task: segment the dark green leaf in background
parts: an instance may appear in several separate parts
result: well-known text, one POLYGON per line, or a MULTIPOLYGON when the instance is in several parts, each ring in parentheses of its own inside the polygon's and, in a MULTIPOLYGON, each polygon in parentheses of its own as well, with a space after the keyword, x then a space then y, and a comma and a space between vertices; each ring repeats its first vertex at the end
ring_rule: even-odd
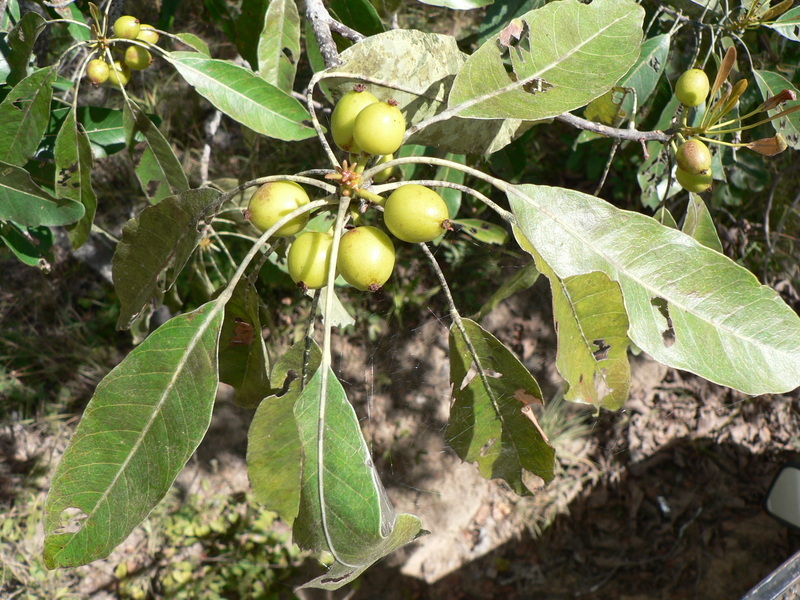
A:
POLYGON ((23 227, 36 227, 42 225, 67 225, 78 221, 84 216, 84 207, 81 203, 65 198, 58 198, 45 191, 34 183, 29 172, 16 166, 0 162, 0 219, 9 220, 23 227))
POLYGON ((160 327, 126 357, 98 386, 57 468, 45 505, 45 563, 50 568, 79 566, 106 556, 133 531, 165 495, 207 431, 217 390, 217 343, 223 312, 212 302, 190 313, 177 316, 160 327))
POLYGON ((126 104, 123 113, 123 122, 128 148, 132 151, 140 134, 144 138, 143 151, 134 169, 143 190, 153 205, 167 197, 179 194, 189 189, 188 179, 170 144, 150 119, 136 107, 126 104))
POLYGON ((162 273, 169 267, 178 272, 185 264, 201 237, 197 227, 200 222, 211 215, 221 193, 208 187, 185 192, 144 209, 138 217, 129 221, 123 229, 122 238, 118 244, 112 261, 112 272, 115 290, 120 302, 120 313, 117 324, 118 329, 126 329, 155 292, 162 273))
POLYGON ((258 48, 268 6, 283 0, 242 0, 240 12, 235 22, 235 41, 237 49, 242 57, 249 62, 252 71, 258 71, 259 65, 258 48))
POLYGON ((473 321, 464 318, 465 338, 454 323, 450 329, 450 363, 454 400, 445 435, 448 443, 462 460, 476 463, 482 476, 489 479, 502 478, 517 494, 526 495, 531 493, 526 481, 530 473, 550 482, 554 475, 555 453, 537 422, 529 404, 542 403, 542 395, 537 382, 516 356, 496 338, 473 321), (470 343, 477 354, 477 363, 469 352, 470 343), (472 364, 479 373, 470 376, 472 364))
POLYGON ((369 37, 384 32, 385 29, 375 8, 368 0, 330 0, 330 7, 336 14, 341 22, 362 34, 369 37))
POLYGON ((477 321, 493 310, 503 301, 518 292, 532 287, 539 277, 539 272, 536 268, 535 264, 532 260, 531 262, 522 267, 518 268, 515 273, 510 276, 503 279, 503 283, 490 297, 484 304, 474 318, 477 321))
MULTIPOLYGON (((291 526, 298 513, 300 500, 301 452, 299 432, 294 417, 294 405, 301 392, 301 376, 305 351, 305 340, 301 340, 292 346, 276 363, 272 373, 271 386, 280 392, 263 399, 256 411, 248 433, 247 466, 251 484, 256 500, 267 508, 278 513, 281 519, 291 526)), ((313 341, 309 349, 308 380, 319 367, 321 351, 313 341)))
MULTIPOLYGON (((443 198, 447 206, 450 219, 455 219, 461 206, 462 194, 461 190, 447 187, 437 188, 437 193, 443 198)), ((464 171, 446 166, 439 166, 436 170, 436 174, 434 178, 441 181, 447 181, 452 183, 463 184, 465 179, 465 175, 464 171)), ((444 157, 445 160, 449 160, 461 164, 466 164, 466 155, 460 154, 447 153, 444 157)))
POLYGON ((25 14, 7 36, 5 42, 10 48, 10 54, 6 58, 11 71, 6 80, 11 85, 15 85, 28 76, 28 69, 34 45, 38 37, 46 26, 44 18, 33 10, 25 14))
POLYGON ((53 237, 52 230, 48 227, 21 228, 10 222, 0 223, 0 238, 6 246, 20 261, 29 266, 40 267, 47 267, 53 260, 51 250, 53 243, 53 237))
POLYGON ((68 233, 73 249, 83 245, 89 237, 97 206, 97 199, 91 185, 92 155, 90 143, 87 135, 77 124, 75 111, 70 111, 61 127, 55 143, 56 175, 56 190, 59 197, 72 199, 84 205, 84 214, 80 221, 68 227, 68 233))
POLYGON ((52 83, 56 74, 55 67, 47 67, 36 71, 13 88, 0 105, 0 160, 15 165, 22 166, 34 155, 49 123, 49 114, 52 95, 52 83))
POLYGON ((458 115, 477 119, 508 118, 535 120, 549 118, 580 107, 609 90, 639 58, 644 10, 631 0, 606 0, 585 5, 577 0, 563 0, 550 3, 515 20, 510 27, 485 42, 468 60, 455 79, 448 101, 451 110, 464 103, 458 115))
POLYGON ((182 77, 217 108, 230 117, 253 130, 266 136, 287 141, 295 141, 315 136, 315 130, 310 125, 310 116, 305 108, 296 99, 265 81, 249 70, 227 61, 212 59, 196 52, 173 52, 164 57, 173 64, 182 77))

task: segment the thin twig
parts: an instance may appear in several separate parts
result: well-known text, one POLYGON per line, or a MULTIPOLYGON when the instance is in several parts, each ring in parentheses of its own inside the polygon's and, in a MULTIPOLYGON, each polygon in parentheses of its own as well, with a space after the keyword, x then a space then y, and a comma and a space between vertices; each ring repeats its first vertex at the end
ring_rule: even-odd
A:
POLYGON ((664 131, 659 130, 651 131, 641 131, 634 129, 623 129, 608 126, 581 118, 570 113, 565 113, 555 117, 555 119, 561 121, 579 129, 590 131, 608 137, 622 140, 645 141, 656 141, 664 143, 668 143, 674 134, 670 130, 664 131))

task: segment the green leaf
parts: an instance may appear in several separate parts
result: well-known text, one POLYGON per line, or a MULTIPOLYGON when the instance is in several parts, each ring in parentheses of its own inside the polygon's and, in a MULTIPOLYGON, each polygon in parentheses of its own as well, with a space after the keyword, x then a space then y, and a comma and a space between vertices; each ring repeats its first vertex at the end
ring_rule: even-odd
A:
POLYGON ((461 227, 461 232, 472 237, 476 240, 486 244, 503 245, 509 240, 509 235, 506 228, 502 226, 480 219, 470 218, 458 219, 452 221, 461 227))
POLYGON ((291 93, 293 88, 298 63, 301 57, 300 36, 300 19, 295 0, 271 0, 264 20, 264 24, 258 43, 258 72, 260 77, 287 93, 291 93))
POLYGON ((51 250, 53 243, 53 237, 52 230, 48 227, 38 227, 23 229, 11 222, 0 223, 0 238, 9 249, 20 261, 29 266, 38 267, 46 269, 53 260, 51 250))
POLYGON ((366 36, 373 36, 384 32, 384 27, 376 10, 372 4, 367 0, 330 0, 330 7, 336 14, 341 22, 366 36))
POLYGON ((239 14, 235 22, 235 42, 241 56, 247 60, 252 70, 257 72, 259 65, 258 48, 268 6, 276 2, 280 3, 283 0, 243 0, 239 14))
POLYGON ((255 131, 269 137, 289 141, 301 140, 315 136, 314 128, 303 123, 311 118, 305 108, 291 96, 265 81, 247 69, 227 61, 211 59, 198 53, 188 52, 175 52, 165 55, 185 80, 218 109, 235 120, 255 131))
POLYGON ((137 141, 138 133, 144 138, 144 149, 138 162, 135 167, 135 172, 143 190, 153 205, 169 196, 176 195, 189 190, 189 183, 185 173, 170 144, 150 119, 136 107, 126 103, 123 112, 123 125, 126 135, 128 148, 132 151, 137 141))
POLYGON ((5 40, 11 50, 7 59, 10 69, 6 84, 15 85, 28 76, 28 69, 35 43, 41 33, 46 27, 46 21, 42 16, 32 10, 21 17, 18 23, 9 33, 5 40))
MULTIPOLYGON (((74 40, 78 42, 87 42, 92 39, 91 32, 89 28, 78 25, 74 23, 70 23, 66 26, 74 40)), ((86 19, 80 9, 73 2, 65 9, 68 11, 68 15, 63 15, 67 18, 69 18, 79 23, 87 24, 86 19)))
MULTIPOLYGON (((632 88, 636 93, 637 106, 640 110, 656 88, 658 82, 664 71, 671 43, 671 36, 667 34, 662 34, 646 40, 641 45, 639 58, 633 66, 618 83, 618 87, 632 88)), ((632 94, 627 94, 622 103, 621 109, 628 115, 632 114, 634 98, 632 94)))
POLYGON ((216 354, 222 312, 215 303, 208 303, 195 311, 175 317, 160 327, 126 357, 98 386, 57 468, 45 505, 45 527, 44 560, 49 569, 82 565, 106 556, 133 531, 166 494, 177 476, 199 444, 208 428, 218 384, 216 354))
MULTIPOLYGON (((342 73, 343 77, 330 82, 340 81, 339 95, 352 88, 353 75, 372 78, 401 86, 404 91, 367 83, 366 88, 380 99, 394 98, 405 115, 408 125, 415 125, 442 112, 447 108, 446 101, 454 78, 466 61, 466 56, 459 49, 454 37, 411 30, 396 29, 369 38, 341 52, 342 65, 330 71, 331 74, 342 73)), ((518 120, 506 119, 479 121, 455 117, 429 126, 411 135, 409 144, 422 144, 437 147, 452 153, 491 153, 505 146, 532 125, 518 120)))
POLYGON ((13 88, 0 106, 0 160, 15 165, 22 166, 33 156, 47 127, 52 96, 52 83, 56 74, 55 67, 48 67, 36 71, 13 88))
POLYGON ((448 442, 462 460, 476 463, 482 476, 486 478, 502 478, 517 494, 526 495, 531 492, 526 484, 526 472, 534 474, 549 482, 553 477, 555 455, 528 404, 542 401, 542 395, 537 382, 519 360, 496 338, 473 321, 464 318, 465 338, 454 323, 450 329, 450 358, 451 380, 455 400, 445 434, 448 442), (469 345, 474 348, 477 358, 472 357, 469 345), (471 367, 474 363, 477 374, 472 375, 471 367))
MULTIPOLYGON (((285 394, 268 396, 259 404, 248 433, 247 466, 252 489, 256 500, 267 508, 276 512, 287 524, 291 524, 298 515, 300 500, 301 464, 302 459, 299 433, 294 416, 294 405, 301 392, 301 376, 305 351, 305 339, 295 344, 276 362, 272 375, 272 386, 276 389, 286 389, 285 394)), ((310 346, 308 373, 313 374, 319 367, 322 352, 313 341, 310 346)))
MULTIPOLYGON (((450 219, 455 218, 461 205, 462 195, 461 190, 447 187, 437 188, 437 193, 443 198, 447 206, 450 219)), ((446 166, 438 166, 436 172, 434 179, 463 185, 465 178, 465 173, 461 170, 446 166)), ((466 155, 460 154, 447 153, 443 159, 448 160, 461 164, 466 164, 466 155)))
POLYGON ((295 403, 294 412, 300 435, 303 456, 300 510, 294 525, 294 539, 301 547, 331 552, 337 564, 329 573, 306 585, 336 589, 394 549, 413 540, 420 533, 421 525, 418 519, 410 515, 396 516, 378 476, 359 426, 357 417, 340 384, 330 369, 326 371, 327 389, 323 385, 324 367, 316 372, 295 403))
POLYGON ((704 246, 685 234, 664 226, 647 216, 618 209, 602 200, 576 191, 543 186, 522 185, 507 187, 511 207, 525 236, 561 279, 600 270, 620 285, 630 323, 628 335, 637 346, 662 363, 692 372, 712 381, 751 394, 782 393, 800 386, 800 318, 783 302, 775 291, 759 284, 755 276, 725 256, 704 246))
POLYGON ((563 0, 547 4, 513 21, 506 29, 483 44, 468 60, 456 77, 447 104, 452 109, 464 104, 457 113, 461 116, 481 119, 508 118, 535 120, 549 118, 580 107, 606 92, 626 73, 639 56, 644 9, 629 0, 606 0, 585 5, 577 0, 563 0))
POLYGON ((788 39, 796 42, 800 41, 800 5, 787 11, 772 23, 767 23, 766 26, 774 30, 782 36, 788 39))
POLYGON ((120 301, 120 313, 117 323, 118 329, 126 329, 155 292, 161 275, 170 265, 175 273, 180 272, 201 237, 197 226, 200 221, 213 214, 221 193, 208 187, 185 192, 144 209, 140 215, 127 223, 122 232, 122 238, 116 248, 112 264, 112 273, 115 289, 120 301))
MULTIPOLYGON (((774 72, 763 70, 754 70, 753 72, 759 89, 764 100, 778 94, 784 90, 794 91, 799 99, 800 93, 789 80, 774 72)), ((800 112, 796 112, 771 121, 774 130, 782 135, 789 146, 795 149, 800 149, 800 112)), ((767 112, 771 116, 789 108, 800 104, 800 99, 782 104, 777 108, 767 112)))
POLYGON ((668 209, 663 206, 657 210, 653 217, 655 220, 663 225, 675 229, 679 229, 678 225, 673 216, 668 209))
POLYGON ((176 35, 182 42, 205 56, 210 57, 210 50, 206 42, 194 34, 188 33, 178 33, 176 35))
POLYGON ((544 5, 548 0, 495 0, 487 10, 484 18, 478 28, 478 40, 479 44, 483 44, 486 40, 497 33, 513 19, 521 16, 544 5))
POLYGON ((23 227, 36 227, 42 225, 67 225, 78 221, 84 216, 84 205, 66 198, 57 198, 36 185, 27 171, 19 167, 5 163, 0 162, 0 219, 12 221, 23 227))
POLYGON ((620 409, 628 398, 630 382, 630 367, 627 357, 628 343, 627 330, 629 325, 620 287, 603 273, 597 271, 562 279, 558 277, 536 251, 522 238, 522 246, 534 256, 538 270, 550 280, 557 337, 557 350, 556 367, 569 386, 564 396, 566 400, 614 410, 620 409))
POLYGON ((688 206, 682 229, 683 232, 696 240, 705 246, 721 253, 724 251, 712 218, 705 203, 699 195, 691 192, 688 206))
MULTIPOLYGON (((657 141, 649 141, 647 145, 647 152, 649 156, 639 168, 637 172, 637 179, 641 192, 641 201, 644 206, 651 209, 656 209, 660 204, 681 191, 682 187, 677 182, 674 175, 670 177, 670 168, 674 169, 675 163, 670 147, 657 141)), ((668 128, 678 108, 679 102, 673 94, 662 112, 656 125, 655 129, 663 130, 668 128)))
POLYGON ((495 0, 418 0, 419 2, 430 5, 448 8, 455 10, 470 10, 482 7, 493 3, 495 0))
POLYGON ((56 191, 59 197, 66 198, 79 202, 84 206, 84 214, 80 221, 68 227, 68 235, 73 248, 78 248, 84 244, 89 237, 97 206, 97 199, 91 185, 92 155, 89 139, 85 132, 79 129, 76 119, 76 111, 70 111, 60 129, 55 144, 55 153, 57 174, 56 183, 56 191))
POLYGON ((520 268, 510 277, 506 279, 501 287, 497 289, 481 308, 478 313, 474 316, 474 320, 478 321, 494 309, 503 301, 519 291, 532 287, 539 277, 539 271, 537 270, 534 262, 531 262, 520 268))
POLYGON ((236 287, 231 298, 226 304, 224 321, 220 338, 220 349, 219 356, 221 381, 235 388, 234 402, 245 408, 255 408, 271 391, 268 374, 269 362, 262 334, 260 314, 261 300, 255 287, 245 278, 236 287))

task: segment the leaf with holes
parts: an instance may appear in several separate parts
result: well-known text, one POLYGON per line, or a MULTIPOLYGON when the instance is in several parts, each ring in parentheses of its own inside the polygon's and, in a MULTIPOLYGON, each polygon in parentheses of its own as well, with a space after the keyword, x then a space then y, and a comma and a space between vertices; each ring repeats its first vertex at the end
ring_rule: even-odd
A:
MULTIPOLYGON (((765 101, 769 98, 778 94, 785 89, 795 92, 795 97, 800 98, 800 93, 789 80, 774 72, 762 70, 753 71, 760 92, 765 101)), ((789 146, 796 149, 800 149, 800 112, 794 112, 771 121, 773 127, 776 132, 783 135, 784 139, 789 146)), ((800 105, 800 100, 790 101, 768 111, 769 116, 774 116, 790 108, 800 105)))
POLYGON ((29 172, 20 167, 0 162, 0 219, 11 221, 23 227, 36 227, 42 225, 65 225, 77 222, 83 217, 85 208, 82 204, 68 198, 57 198, 41 188, 34 183, 29 172))
POLYGON ((298 62, 301 56, 300 37, 300 19, 295 0, 273 0, 269 4, 265 17, 264 24, 258 43, 258 70, 259 76, 289 94, 292 92, 298 62))
POLYGON ((506 192, 522 233, 561 279, 598 270, 620 285, 630 323, 628 335, 637 346, 662 363, 692 372, 712 381, 751 394, 782 393, 800 386, 800 318, 773 290, 760 284, 754 275, 725 256, 703 245, 682 232, 664 226, 648 216, 621 210, 598 198, 567 189, 532 185, 508 186, 506 192))
POLYGON ((529 403, 542 402, 542 395, 537 382, 519 360, 496 338, 473 321, 464 318, 465 336, 454 323, 450 330, 450 361, 451 381, 455 400, 445 434, 448 443, 463 461, 476 462, 482 477, 503 479, 519 494, 531 494, 526 482, 530 473, 550 482, 553 477, 555 453, 543 432, 532 419, 532 413, 523 412, 529 403))
POLYGON ((420 520, 411 515, 396 515, 379 478, 360 428, 357 417, 340 384, 331 370, 324 367, 317 370, 295 403, 294 414, 300 434, 303 460, 299 514, 294 523, 294 541, 304 548, 329 551, 333 556, 335 563, 331 571, 306 586, 335 589, 350 581, 369 566, 393 550, 415 539, 421 530, 420 520))
POLYGON ((786 12, 773 22, 765 25, 778 32, 781 36, 794 41, 800 41, 800 5, 786 12))
POLYGON ((504 118, 535 120, 549 118, 580 107, 608 91, 629 69, 639 57, 644 9, 630 0, 607 0, 585 4, 575 0, 563 0, 550 3, 513 21, 499 33, 488 40, 470 57, 455 79, 447 105, 461 116, 481 119, 504 118))
POLYGON ((223 313, 213 301, 192 312, 175 317, 160 327, 126 357, 98 386, 56 470, 45 505, 45 528, 44 558, 48 569, 78 566, 106 556, 133 531, 165 495, 207 431, 218 384, 217 371, 217 342, 223 313))

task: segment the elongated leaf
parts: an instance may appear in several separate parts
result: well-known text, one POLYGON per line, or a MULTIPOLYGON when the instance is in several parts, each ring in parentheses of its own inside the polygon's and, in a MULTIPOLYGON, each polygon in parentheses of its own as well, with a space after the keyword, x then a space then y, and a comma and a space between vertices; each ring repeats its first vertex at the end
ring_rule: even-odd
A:
POLYGON ((410 515, 396 516, 381 483, 358 425, 358 419, 340 384, 329 369, 327 375, 327 391, 323 390, 322 379, 323 368, 316 372, 295 403, 294 412, 300 435, 303 457, 300 510, 294 525, 294 539, 301 547, 330 551, 338 564, 335 570, 313 586, 324 584, 335 589, 395 548, 411 541, 419 534, 421 525, 418 519, 410 515))
POLYGON ((341 22, 366 36, 373 36, 383 32, 384 28, 379 16, 375 8, 369 0, 330 0, 330 6, 341 22))
POLYGON ((115 289, 121 304, 117 327, 125 330, 155 292, 159 276, 167 267, 172 266, 173 270, 179 272, 201 238, 196 226, 200 221, 212 213, 221 192, 208 188, 204 188, 185 192, 144 209, 140 215, 126 224, 113 258, 112 271, 115 289))
POLYGON ((176 35, 183 43, 200 53, 210 58, 210 51, 205 41, 193 34, 189 33, 180 33, 176 35))
POLYGON ((480 242, 487 244, 500 245, 504 245, 509 239, 507 228, 481 219, 467 218, 464 219, 457 219, 452 222, 460 227, 460 232, 469 236, 480 242))
POLYGON ((528 240, 521 240, 523 246, 533 254, 539 271, 550 280, 553 300, 553 309, 558 341, 556 367, 569 386, 564 396, 567 401, 583 403, 612 410, 619 410, 628 398, 630 382, 630 366, 627 358, 628 342, 627 332, 628 320, 620 287, 603 273, 597 271, 560 279, 537 253, 526 245, 528 240))
POLYGON ((600 270, 621 287, 630 324, 628 335, 635 344, 660 362, 698 374, 714 382, 752 394, 787 392, 800 385, 800 318, 783 302, 775 291, 759 284, 755 276, 723 255, 702 245, 682 232, 666 227, 643 215, 620 210, 597 198, 575 191, 543 186, 521 185, 509 187, 507 193, 521 231, 561 279, 600 270))
POLYGON ((52 83, 56 74, 55 67, 48 67, 36 71, 13 88, 0 106, 0 160, 10 164, 22 166, 33 156, 49 122, 49 113, 52 96, 52 83))
POLYGON ((80 202, 84 207, 84 214, 81 220, 68 228, 68 235, 74 249, 83 245, 89 237, 97 206, 97 199, 91 185, 92 153, 88 136, 78 127, 75 111, 70 111, 59 132, 55 146, 56 167, 57 171, 56 189, 59 196, 80 202))
POLYGON ((253 130, 266 136, 287 141, 306 139, 315 135, 313 127, 303 123, 311 118, 308 112, 297 100, 259 77, 249 70, 227 61, 211 59, 201 54, 192 52, 174 52, 164 56, 178 71, 182 77, 217 108, 230 117, 253 130))
MULTIPOLYGON (((371 37, 341 52, 342 65, 330 71, 333 74, 359 75, 397 84, 410 93, 367 83, 366 87, 380 99, 394 98, 405 115, 409 125, 415 125, 444 111, 453 80, 466 61, 466 56, 459 49, 454 37, 399 29, 371 37)), ((531 126, 515 119, 478 121, 454 117, 427 127, 411 136, 408 143, 429 145, 455 153, 490 153, 502 148, 531 126)), ((352 88, 353 79, 348 76, 339 86, 339 94, 352 88)))
POLYGON ((606 92, 623 76, 639 57, 644 9, 629 0, 606 0, 585 5, 576 0, 561 0, 532 11, 514 21, 505 29, 485 42, 468 60, 456 77, 447 104, 452 109, 464 103, 458 115, 482 119, 509 118, 532 120, 546 119, 580 107, 606 92))
POLYGON ((42 225, 65 225, 79 221, 84 216, 84 205, 67 198, 57 198, 36 185, 27 171, 19 167, 5 163, 0 162, 0 219, 9 220, 23 227, 36 227, 42 225))
POLYGON ((673 216, 667 208, 663 207, 659 208, 653 216, 654 220, 655 220, 663 225, 675 229, 679 229, 678 225, 673 216))
POLYGON ((48 227, 39 227, 23 229, 10 222, 0 223, 0 239, 19 260, 29 266, 39 267, 47 270, 53 259, 51 250, 53 243, 53 237, 52 230, 48 227))
POLYGON ((202 439, 210 423, 212 409, 218 384, 216 354, 222 313, 213 301, 190 313, 175 317, 156 330, 100 383, 56 471, 45 505, 45 563, 50 568, 77 566, 106 556, 131 533, 165 495, 175 479, 202 439))
MULTIPOLYGON (((771 71, 761 70, 753 70, 755 79, 764 101, 784 90, 795 91, 796 97, 800 98, 800 92, 784 77, 771 71)), ((782 134, 787 144, 792 148, 800 149, 800 112, 796 112, 771 121, 772 125, 776 132, 782 134)), ((800 99, 790 102, 786 102, 767 113, 772 116, 794 106, 800 105, 800 99)))
POLYGON ((456 10, 470 10, 482 7, 493 3, 495 0, 417 0, 423 3, 435 6, 439 6, 456 10))
POLYGON ((239 282, 231 298, 226 304, 224 321, 220 338, 220 381, 235 387, 234 402, 240 406, 247 408, 255 408, 271 391, 268 374, 269 364, 266 347, 261 332, 261 321, 260 316, 261 300, 255 287, 246 279, 239 282))
POLYGON ((271 0, 264 21, 264 26, 258 42, 258 72, 260 77, 287 93, 291 93, 293 86, 298 63, 301 55, 300 38, 300 19, 295 0, 271 0))
POLYGON ((723 252, 723 248, 715 226, 707 207, 703 200, 698 194, 690 193, 690 198, 682 229, 684 233, 690 236, 705 246, 721 253, 723 252))
POLYGON ((28 76, 28 69, 32 54, 34 45, 40 34, 46 27, 45 19, 33 10, 24 15, 10 32, 5 40, 11 50, 7 58, 10 69, 10 73, 7 78, 7 83, 13 86, 28 76))
POLYGON ((775 21, 766 25, 777 32, 782 36, 793 41, 800 41, 800 5, 786 12, 775 21))
POLYGON ((510 277, 506 279, 501 287, 497 289, 485 303, 474 317, 476 321, 481 319, 495 308, 503 301, 512 295, 518 292, 532 287, 539 277, 539 273, 533 261, 520 268, 510 277))
MULTIPOLYGON (((671 42, 671 36, 667 34, 662 34, 646 40, 641 44, 640 55, 633 67, 625 74, 618 84, 622 87, 631 88, 636 91, 636 99, 638 107, 642 107, 656 88, 658 82, 664 71, 671 42)), ((633 95, 628 93, 623 102, 621 108, 627 115, 631 115, 633 107, 633 95)))
MULTIPOLYGON (((461 190, 447 187, 437 188, 437 193, 443 198, 447 206, 449 217, 453 220, 457 215, 461 204, 462 194, 461 190)), ((438 166, 434 179, 441 181, 446 181, 454 183, 463 184, 466 176, 462 170, 446 166, 438 166)), ((444 158, 461 164, 466 164, 466 155, 460 154, 447 153, 444 158)))
MULTIPOLYGON (((271 382, 273 388, 286 390, 279 395, 270 395, 259 404, 249 430, 247 456, 248 473, 255 498, 267 508, 276 512, 288 524, 292 524, 299 511, 302 455, 298 428, 294 416, 294 405, 301 392, 301 376, 305 351, 305 339, 295 344, 277 361, 273 370, 271 382)), ((310 378, 319 366, 322 351, 312 342, 307 370, 310 378)))
POLYGON ((140 133, 144 140, 144 150, 135 168, 135 172, 143 190, 153 205, 167 197, 179 194, 189 189, 188 180, 181 164, 168 141, 149 118, 137 108, 126 103, 123 113, 123 126, 125 130, 128 148, 132 150, 140 133))
POLYGON ((537 382, 526 368, 500 341, 473 321, 464 318, 466 340, 454 323, 450 328, 450 358, 451 380, 455 400, 445 434, 448 442, 462 460, 476 463, 483 478, 502 478, 519 494, 530 494, 525 482, 525 472, 533 473, 546 481, 553 479, 555 454, 544 434, 523 411, 529 403, 542 402, 542 395, 537 382), (473 364, 478 373, 469 379, 468 375, 473 364), (478 355, 475 362, 469 349, 470 343, 478 355))
POLYGON ((265 16, 269 6, 274 3, 273 0, 242 0, 239 14, 235 21, 235 44, 241 55, 247 61, 254 72, 259 70, 259 63, 258 50, 265 20, 265 16))

